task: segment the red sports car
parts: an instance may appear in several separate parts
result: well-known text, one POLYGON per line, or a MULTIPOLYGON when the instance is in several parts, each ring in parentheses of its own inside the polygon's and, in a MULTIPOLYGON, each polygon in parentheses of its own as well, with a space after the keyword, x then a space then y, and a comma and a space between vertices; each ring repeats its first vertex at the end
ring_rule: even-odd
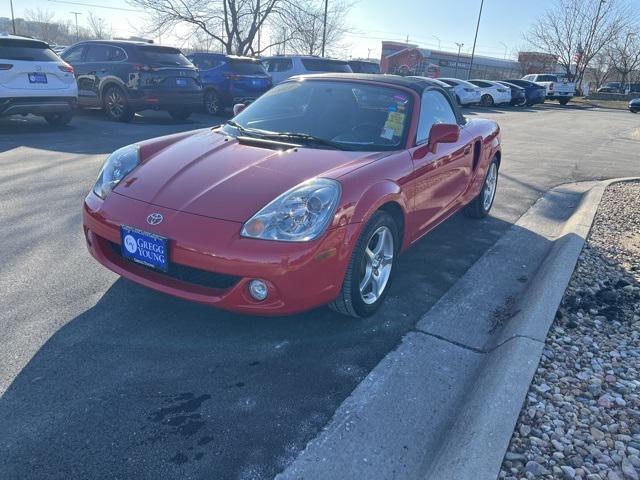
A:
POLYGON ((221 126, 167 136, 123 147, 109 156, 84 204, 84 228, 89 251, 104 266, 133 281, 171 295, 235 311, 258 314, 287 314, 327 304, 340 313, 356 317, 371 315, 387 294, 396 256, 461 208, 469 217, 486 217, 494 200, 501 157, 499 127, 495 122, 481 119, 465 120, 446 91, 418 78, 355 74, 325 74, 294 78, 273 88, 248 107, 237 106, 235 117, 221 126))

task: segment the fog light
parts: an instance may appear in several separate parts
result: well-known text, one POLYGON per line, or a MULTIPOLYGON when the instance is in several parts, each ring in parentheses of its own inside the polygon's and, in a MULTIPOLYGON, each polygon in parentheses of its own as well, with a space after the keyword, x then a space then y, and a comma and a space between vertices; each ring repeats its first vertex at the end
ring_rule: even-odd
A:
POLYGON ((249 293, 255 300, 262 301, 266 299, 268 294, 267 284, 263 280, 254 279, 249 284, 249 293))

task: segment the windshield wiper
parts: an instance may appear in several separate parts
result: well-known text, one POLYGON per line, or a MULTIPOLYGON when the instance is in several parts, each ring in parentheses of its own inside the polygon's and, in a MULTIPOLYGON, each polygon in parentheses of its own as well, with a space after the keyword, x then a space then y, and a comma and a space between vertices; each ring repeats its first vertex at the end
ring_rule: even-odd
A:
POLYGON ((263 138, 299 141, 303 143, 323 146, 339 150, 350 150, 345 145, 331 140, 304 133, 290 132, 284 132, 280 133, 264 133, 263 138))

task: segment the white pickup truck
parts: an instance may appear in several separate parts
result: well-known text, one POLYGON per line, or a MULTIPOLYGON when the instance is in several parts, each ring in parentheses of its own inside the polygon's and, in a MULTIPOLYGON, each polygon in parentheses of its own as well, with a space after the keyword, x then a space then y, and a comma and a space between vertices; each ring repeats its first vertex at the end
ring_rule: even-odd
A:
POLYGON ((561 105, 566 105, 575 94, 575 83, 568 82, 566 78, 561 78, 557 75, 553 74, 530 74, 523 77, 522 79, 535 83, 546 88, 546 98, 550 100, 558 100, 561 105))

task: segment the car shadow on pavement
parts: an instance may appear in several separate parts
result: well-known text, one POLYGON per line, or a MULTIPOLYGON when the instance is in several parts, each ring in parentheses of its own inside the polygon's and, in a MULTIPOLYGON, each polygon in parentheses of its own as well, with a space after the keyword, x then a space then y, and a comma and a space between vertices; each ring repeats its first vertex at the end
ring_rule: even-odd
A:
POLYGON ((420 318, 512 224, 492 217, 474 222, 456 214, 397 260, 395 281, 381 310, 371 318, 356 320, 340 316, 326 308, 287 317, 259 317, 233 314, 172 298, 119 278, 93 307, 66 323, 45 343, 14 380, 0 400, 0 469, 6 479, 63 477, 69 480, 77 478, 270 478, 286 467, 303 447, 324 427, 340 404, 388 352, 393 350, 420 318))

